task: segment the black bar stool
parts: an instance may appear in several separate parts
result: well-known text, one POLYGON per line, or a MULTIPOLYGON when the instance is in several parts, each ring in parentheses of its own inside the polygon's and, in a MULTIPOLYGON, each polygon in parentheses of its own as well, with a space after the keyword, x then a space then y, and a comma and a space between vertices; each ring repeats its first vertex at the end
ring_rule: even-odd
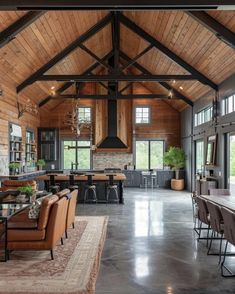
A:
POLYGON ((60 190, 60 185, 55 182, 55 176, 57 175, 51 174, 49 176, 49 191, 53 193, 54 194, 58 193, 60 190))
POLYGON ((68 190, 69 188, 71 192, 79 188, 79 186, 77 185, 75 185, 75 175, 74 174, 70 174, 69 177, 69 183, 68 190))
POLYGON ((85 190, 84 201, 84 205, 85 203, 86 202, 91 201, 97 203, 97 201, 96 186, 93 182, 93 178, 91 177, 95 176, 90 174, 86 176, 88 177, 88 179, 87 184, 85 190), (90 190, 92 193, 92 198, 88 198, 90 190))
POLYGON ((115 184, 114 183, 114 176, 115 176, 113 173, 112 175, 108 175, 109 179, 108 185, 107 188, 106 203, 108 203, 110 198, 111 192, 114 191, 115 199, 114 197, 113 201, 118 202, 119 202, 118 190, 118 186, 115 184))

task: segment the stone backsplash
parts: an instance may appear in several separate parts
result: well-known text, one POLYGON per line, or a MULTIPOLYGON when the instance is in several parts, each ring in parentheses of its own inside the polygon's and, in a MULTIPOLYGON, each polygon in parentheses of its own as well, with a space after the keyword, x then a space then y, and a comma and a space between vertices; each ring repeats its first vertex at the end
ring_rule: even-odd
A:
POLYGON ((0 156, 0 175, 7 175, 9 174, 8 163, 9 165, 8 161, 8 157, 2 156, 0 156))
POLYGON ((130 162, 133 163, 133 154, 129 153, 120 153, 111 152, 107 153, 97 153, 93 154, 93 169, 115 168, 119 168, 124 169, 124 165, 126 165, 130 162))

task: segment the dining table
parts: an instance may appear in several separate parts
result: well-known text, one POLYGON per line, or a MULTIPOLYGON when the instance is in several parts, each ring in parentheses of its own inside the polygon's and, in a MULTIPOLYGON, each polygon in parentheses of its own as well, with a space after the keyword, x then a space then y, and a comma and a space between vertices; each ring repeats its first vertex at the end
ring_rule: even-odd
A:
POLYGON ((235 211, 235 195, 203 195, 199 196, 206 200, 210 201, 217 204, 218 205, 229 209, 233 211, 235 211))

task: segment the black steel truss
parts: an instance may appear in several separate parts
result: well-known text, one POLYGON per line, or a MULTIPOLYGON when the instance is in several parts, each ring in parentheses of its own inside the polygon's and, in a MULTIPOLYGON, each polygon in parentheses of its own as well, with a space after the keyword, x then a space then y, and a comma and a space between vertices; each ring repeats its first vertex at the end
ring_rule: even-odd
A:
POLYGON ((218 86, 212 81, 205 76, 189 64, 180 57, 170 50, 157 40, 144 30, 128 18, 122 14, 119 15, 120 22, 130 29, 142 38, 151 44, 156 48, 162 52, 171 59, 190 73, 198 80, 202 83, 207 85, 214 89, 214 90, 218 90, 218 86))
MULTIPOLYGON (((166 89, 170 91, 172 91, 172 95, 186 102, 188 105, 193 106, 193 102, 187 97, 175 89, 167 83, 165 82, 159 82, 160 85, 166 89)), ((144 74, 151 74, 151 72, 149 71, 144 67, 137 62, 133 63, 133 65, 136 69, 137 69, 144 74)), ((120 53, 120 57, 121 57, 127 61, 129 61, 132 59, 125 54, 125 53, 121 51, 120 53)))
POLYGON ((53 99, 86 99, 111 100, 115 99, 119 100, 138 99, 171 99, 171 96, 164 94, 130 94, 122 95, 118 93, 116 96, 116 94, 112 95, 108 94, 109 95, 91 94, 93 95, 80 94, 76 95, 78 94, 59 95, 52 98, 53 99))
POLYGON ((76 9, 83 10, 129 10, 164 9, 185 9, 187 10, 192 9, 203 10, 212 9, 216 9, 220 6, 232 5, 234 3, 230 0, 209 0, 205 1, 201 0, 146 0, 137 0, 133 1, 129 0, 81 0, 77 1, 71 0, 33 0, 1 0, 0 5, 1 10, 34 10, 38 9, 51 10, 72 10, 76 9))
MULTIPOLYGON (((55 92, 58 97, 60 95, 66 90, 74 84, 74 82, 67 82, 55 92)), ((97 62, 92 65, 85 71, 83 73, 84 75, 92 73, 93 70, 97 68, 100 64, 101 63, 97 62)), ((41 107, 55 97, 50 95, 44 99, 39 103, 39 107, 41 107)), ((113 56, 113 52, 111 51, 101 60, 104 61, 108 59, 112 56, 113 56)), ((82 83, 77 83, 76 86, 77 89, 80 88, 80 84, 82 83)), ((77 92, 76 95, 78 94, 77 92)))
POLYGON ((110 12, 107 16, 106 16, 100 21, 86 32, 83 34, 73 42, 54 57, 47 63, 44 65, 33 74, 24 81, 18 86, 17 87, 17 93, 21 92, 24 88, 33 83, 42 75, 46 72, 56 64, 63 59, 73 51, 81 44, 87 40, 92 36, 98 32, 104 27, 112 20, 112 16, 110 12))
POLYGON ((235 48, 235 34, 220 23, 215 19, 205 12, 203 11, 188 11, 187 14, 194 18, 197 21, 207 28, 209 30, 213 32, 218 38, 222 40, 227 44, 234 48, 235 48))
POLYGON ((7 44, 16 37, 17 33, 18 34, 28 26, 31 24, 46 12, 44 11, 30 11, 23 16, 8 27, 0 33, 0 48, 1 48, 7 44))
POLYGON ((140 82, 146 81, 153 82, 165 81, 180 80, 188 81, 197 79, 194 76, 190 75, 152 75, 154 74, 146 75, 148 74, 140 75, 126 75, 110 74, 108 75, 45 75, 38 77, 37 81, 56 81, 87 82, 98 82, 102 81, 111 82, 125 81, 140 82))

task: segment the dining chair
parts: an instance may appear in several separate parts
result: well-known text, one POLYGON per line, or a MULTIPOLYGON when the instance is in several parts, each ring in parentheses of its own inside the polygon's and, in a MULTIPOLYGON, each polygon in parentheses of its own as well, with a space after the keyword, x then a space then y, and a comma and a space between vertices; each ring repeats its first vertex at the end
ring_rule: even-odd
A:
POLYGON ((209 195, 218 196, 216 195, 220 196, 222 195, 225 196, 230 196, 231 194, 229 190, 230 189, 209 189, 209 195))
POLYGON ((221 260, 221 256, 222 244, 224 232, 224 224, 220 206, 210 201, 207 201, 207 207, 209 212, 210 218, 210 223, 212 231, 211 235, 210 242, 208 249, 207 255, 219 255, 219 260, 218 264, 220 264, 221 260), (219 240, 220 242, 219 250, 219 254, 217 253, 210 253, 211 248, 213 239, 214 240, 219 240), (218 235, 220 235, 220 237, 216 237, 216 233, 218 235))
POLYGON ((226 242, 223 256, 223 260, 221 264, 221 276, 226 277, 235 277, 235 273, 233 273, 231 269, 229 269, 227 265, 225 265, 226 256, 235 256, 235 254, 231 253, 228 254, 227 251, 228 245, 229 243, 234 246, 235 246, 235 212, 231 210, 224 207, 221 207, 221 211, 224 222, 224 237, 226 240, 226 242), (229 273, 230 274, 225 274, 224 269, 229 273))

